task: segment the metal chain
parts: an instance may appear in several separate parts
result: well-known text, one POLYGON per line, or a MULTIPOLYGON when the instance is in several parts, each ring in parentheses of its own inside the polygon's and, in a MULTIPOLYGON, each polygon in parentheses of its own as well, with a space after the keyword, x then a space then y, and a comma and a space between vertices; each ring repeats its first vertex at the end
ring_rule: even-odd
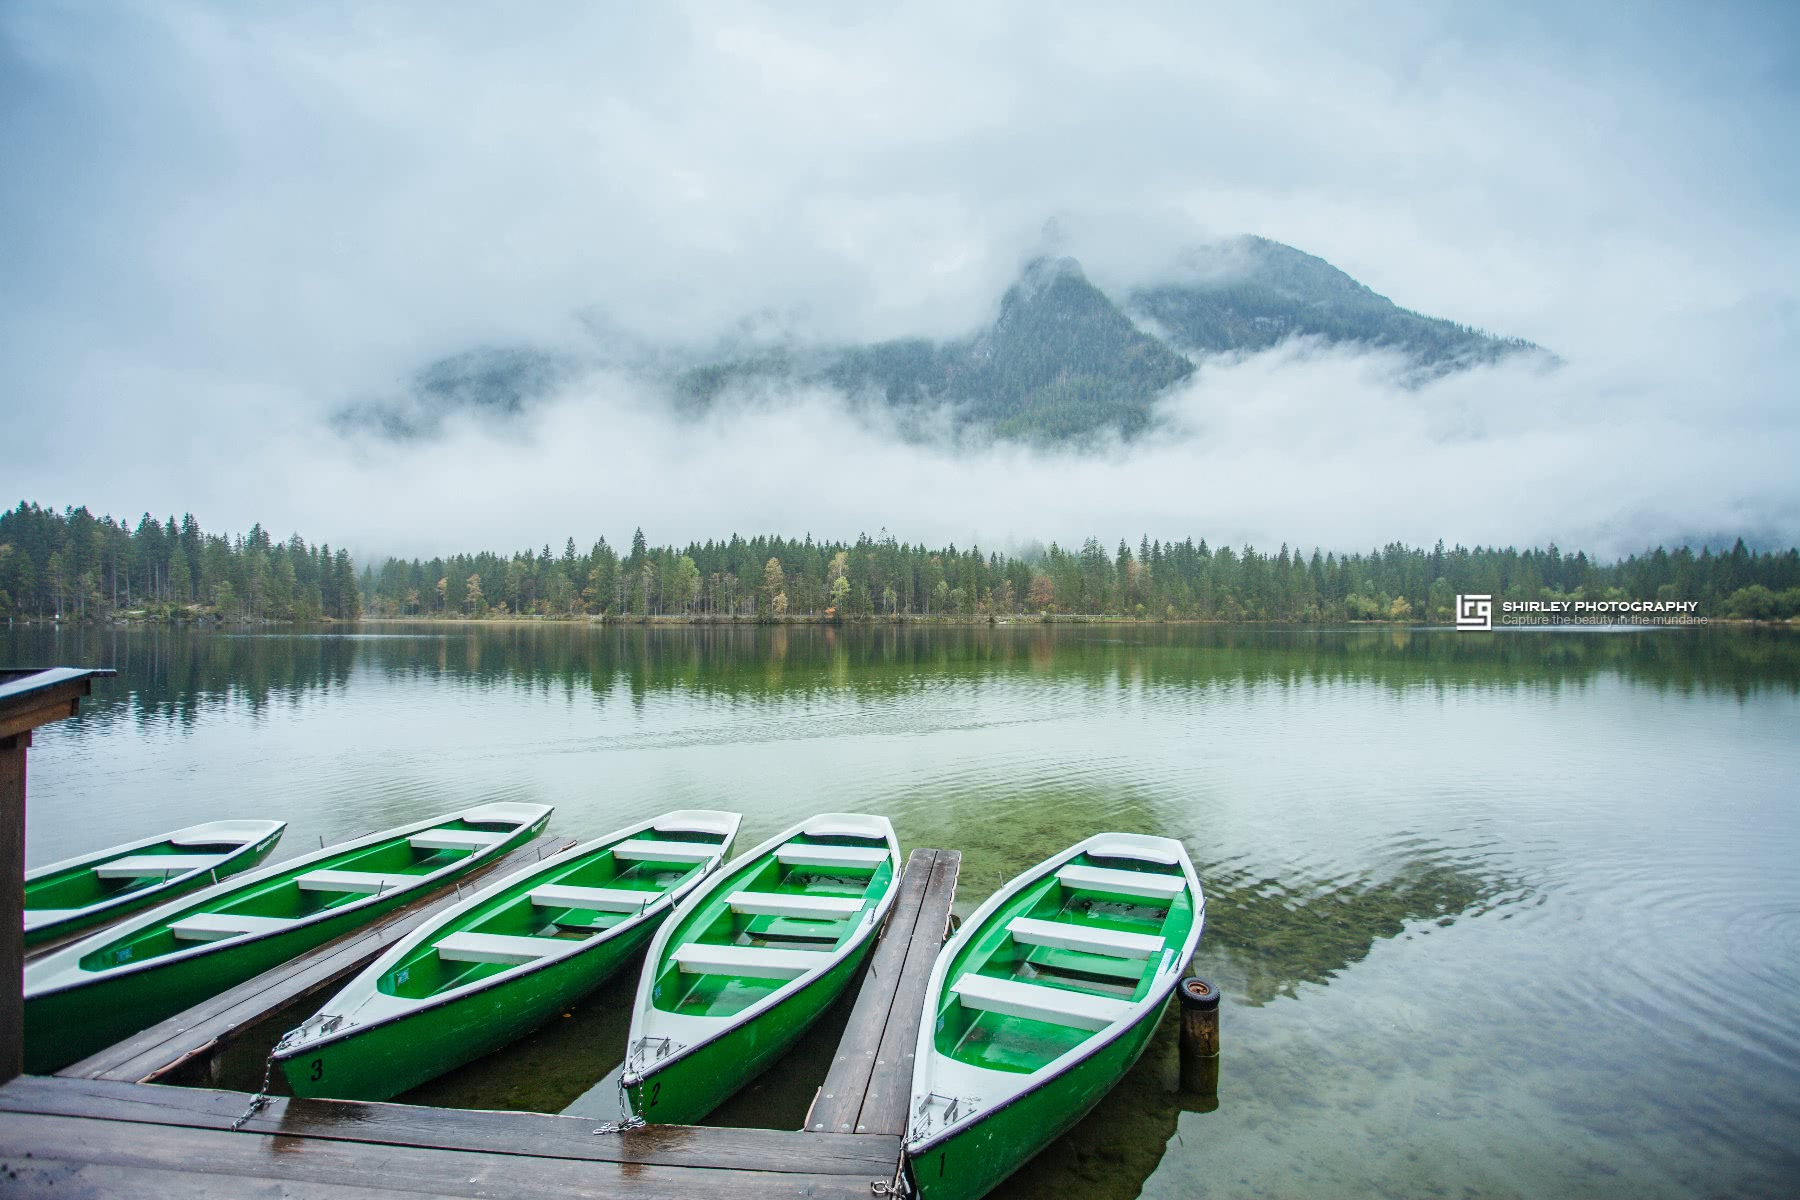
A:
POLYGON ((648 1123, 642 1118, 634 1115, 623 1121, 617 1122, 603 1122, 592 1131, 596 1135, 622 1133, 628 1130, 644 1127, 648 1123))
POLYGON ((593 1135, 616 1134, 645 1126, 649 1123, 642 1117, 631 1112, 628 1102, 628 1096, 624 1081, 625 1068, 622 1067, 617 1086, 619 1107, 623 1120, 614 1122, 603 1122, 593 1131, 593 1135))
POLYGON ((269 1090, 277 1055, 273 1050, 267 1059, 264 1076, 260 1090, 252 1099, 242 1114, 237 1117, 230 1126, 230 1132, 237 1132, 256 1114, 267 1105, 270 1099, 269 1090))

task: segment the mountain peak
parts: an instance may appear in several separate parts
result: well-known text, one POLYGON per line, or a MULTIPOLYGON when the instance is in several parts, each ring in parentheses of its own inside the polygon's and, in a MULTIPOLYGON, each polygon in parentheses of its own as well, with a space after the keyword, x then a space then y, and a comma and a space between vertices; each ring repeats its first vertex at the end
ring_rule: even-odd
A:
POLYGON ((1040 289, 1066 277, 1085 283, 1086 275, 1079 261, 1073 257, 1056 255, 1038 255, 1025 262, 1013 289, 1040 289))
MULTIPOLYGON (((1159 397, 1194 373, 1195 360, 1209 354, 1259 352, 1294 336, 1375 347, 1406 357, 1425 375, 1447 373, 1535 347, 1401 308, 1326 261, 1278 241, 1247 235, 1189 247, 1174 257, 1165 281, 1114 297, 1092 282, 1076 259, 1052 250, 1027 259, 999 302, 994 322, 970 337, 944 343, 915 338, 858 346, 796 346, 768 339, 768 326, 751 327, 743 340, 705 356, 633 347, 636 369, 667 379, 677 409, 699 411, 747 388, 822 384, 889 410, 909 436, 943 428, 941 416, 994 437, 1075 442, 1105 431, 1129 435, 1151 427, 1159 397), (684 364, 671 370, 657 365, 672 359, 684 364)), ((562 384, 575 365, 554 351, 501 347, 452 355, 419 372, 407 397, 352 406, 339 413, 339 425, 392 437, 433 436, 447 414, 465 410, 512 418, 562 384)))

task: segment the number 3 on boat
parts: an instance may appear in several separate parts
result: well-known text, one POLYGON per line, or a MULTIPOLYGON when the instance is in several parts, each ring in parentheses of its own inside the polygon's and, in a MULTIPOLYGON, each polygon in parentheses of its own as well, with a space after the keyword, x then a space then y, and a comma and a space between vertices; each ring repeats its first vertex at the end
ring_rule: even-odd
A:
POLYGON ((900 864, 893 828, 883 816, 826 813, 799 824, 744 855, 689 896, 659 932, 648 953, 635 1001, 623 1079, 632 1111, 652 1123, 693 1124, 774 1062, 838 997, 867 956, 894 897, 900 864))
POLYGON ((926 1200, 970 1200, 982 1196, 1071 1126, 1106 1095, 1143 1053, 1201 936, 1205 901, 1186 849, 1173 839, 1116 833, 1096 835, 1015 878, 979 908, 940 953, 932 971, 915 1059, 907 1153, 917 1193, 926 1200))

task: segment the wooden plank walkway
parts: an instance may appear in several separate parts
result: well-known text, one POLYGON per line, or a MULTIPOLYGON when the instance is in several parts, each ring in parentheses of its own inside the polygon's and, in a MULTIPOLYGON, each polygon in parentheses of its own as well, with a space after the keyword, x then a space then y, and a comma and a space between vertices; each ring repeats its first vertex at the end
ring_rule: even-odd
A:
POLYGON ((916 1044, 931 966, 946 937, 961 857, 958 851, 918 849, 911 853, 898 895, 827 1076, 805 1124, 808 1132, 904 1135, 916 1044))
MULTIPOLYGON (((242 1093, 137 1082, 214 1048, 300 997, 317 992, 379 950, 344 940, 205 1004, 56 1077, 21 1077, 0 1088, 0 1193, 7 1197, 284 1198, 291 1200, 368 1200, 379 1195, 621 1200, 736 1200, 751 1197, 867 1198, 899 1173, 913 1047, 930 963, 943 942, 961 856, 953 851, 917 850, 911 856, 833 1065, 804 1131, 658 1126, 604 1134, 587 1118, 274 1097, 234 1131, 252 1097, 242 1093)), ((500 871, 534 845, 490 868, 500 871)))
POLYGON ((798 1132, 657 1126, 598 1136, 592 1119, 510 1112, 481 1112, 390 1104, 274 1098, 236 1133, 230 1129, 250 1098, 242 1093, 107 1081, 24 1077, 0 1089, 0 1188, 7 1196, 130 1195, 245 1195, 323 1196, 398 1193, 467 1197, 738 1197, 759 1196, 869 1197, 872 1180, 891 1178, 900 1152, 896 1137, 843 1135, 826 1138, 798 1132))
POLYGON ((290 1004, 338 984, 363 967, 429 917, 458 902, 471 885, 489 876, 497 878, 575 843, 571 838, 546 835, 389 913, 371 924, 351 931, 58 1072, 65 1077, 151 1082, 202 1056, 213 1055, 290 1004))

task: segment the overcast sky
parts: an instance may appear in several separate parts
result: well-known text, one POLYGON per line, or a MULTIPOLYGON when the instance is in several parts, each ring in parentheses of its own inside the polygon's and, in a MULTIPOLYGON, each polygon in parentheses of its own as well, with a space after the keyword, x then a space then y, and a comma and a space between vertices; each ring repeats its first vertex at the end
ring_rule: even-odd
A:
POLYGON ((648 533, 656 542, 755 531, 1004 543, 1141 534, 1359 548, 1390 540, 1580 544, 1610 555, 1681 537, 1800 541, 1800 234, 1796 214, 1800 25, 1794 5, 1343 5, 1202 14, 1199 6, 904 5, 850 15, 839 6, 192 5, 6 5, 0 13, 0 496, 124 515, 193 511, 209 529, 263 524, 371 552, 425 553, 648 533), (328 415, 355 400, 392 393, 432 358, 485 344, 579 345, 586 314, 660 343, 704 344, 751 320, 819 340, 961 334, 982 323, 1050 220, 1096 280, 1111 287, 1154 278, 1187 243, 1254 232, 1320 255, 1404 306, 1548 345, 1565 363, 1551 372, 1509 363, 1408 391, 1388 359, 1298 346, 1206 367, 1168 403, 1174 434, 1080 459, 1007 447, 974 453, 905 444, 847 416, 829 394, 781 395, 698 426, 674 424, 632 379, 583 376, 521 426, 454 425, 442 440, 406 446, 333 432, 328 415))

